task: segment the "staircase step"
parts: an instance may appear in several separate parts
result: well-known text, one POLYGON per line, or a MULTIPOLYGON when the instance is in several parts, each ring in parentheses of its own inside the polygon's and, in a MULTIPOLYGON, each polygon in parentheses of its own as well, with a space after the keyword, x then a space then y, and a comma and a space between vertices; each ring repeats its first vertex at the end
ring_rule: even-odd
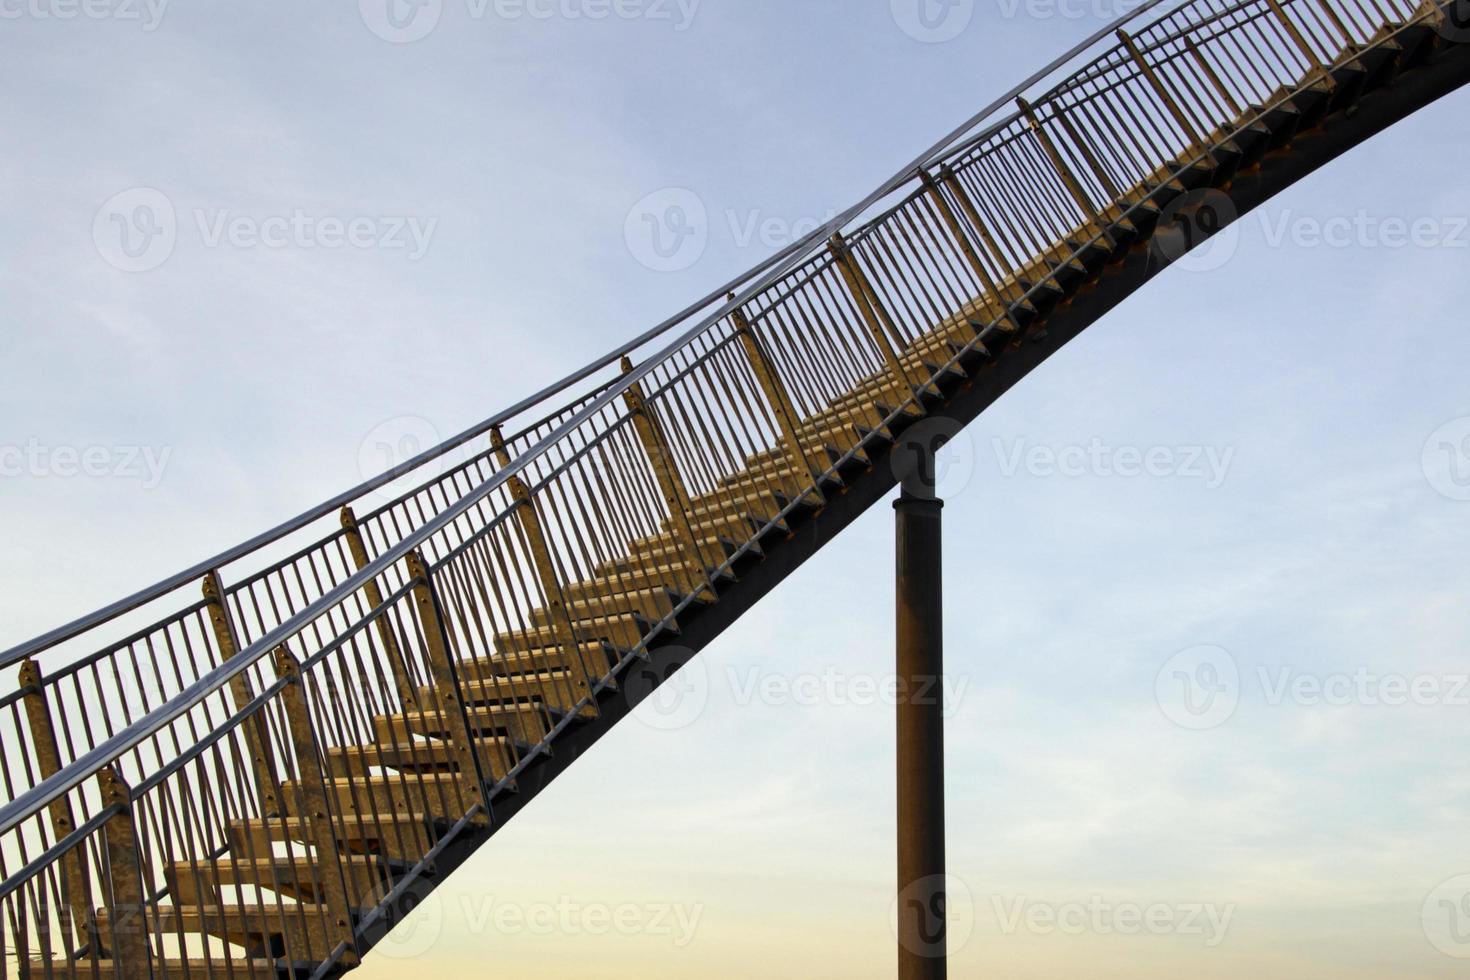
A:
MULTIPOLYGON (((467 709, 468 721, 472 731, 481 736, 496 733, 526 744, 536 744, 550 732, 551 722, 543 704, 515 704, 506 706, 492 706, 467 709)), ((416 738, 447 738, 450 734, 447 717, 434 707, 391 715, 379 716, 374 720, 374 731, 379 742, 401 743, 416 738)), ((466 669, 462 675, 466 681, 478 680, 482 676, 479 671, 466 669)))
MULTIPOLYGON (((607 562, 597 568, 598 574, 606 575, 639 571, 652 567, 657 567, 686 559, 686 550, 678 540, 671 537, 657 544, 634 549, 622 558, 607 562)), ((711 535, 697 541, 696 545, 701 556, 714 568, 722 564, 739 548, 739 543, 726 536, 711 535)))
MULTIPOLYGON (((370 770, 388 769, 415 775, 433 773, 457 773, 461 771, 459 757, 453 745, 445 739, 425 739, 387 742, 380 741, 369 745, 337 747, 328 750, 327 757, 333 771, 354 775, 368 775, 370 770)), ((512 769, 517 758, 514 742, 504 737, 493 736, 476 738, 479 762, 496 781, 500 780, 512 769)))
MULTIPOLYGON (((281 980, 282 974, 274 960, 233 956, 229 960, 199 958, 154 960, 151 965, 152 980, 263 980, 281 980)), ((120 977, 124 980, 141 980, 109 959, 87 959, 71 960, 57 959, 31 959, 29 965, 33 976, 50 980, 115 980, 120 977)))
MULTIPOLYGON (((628 650, 638 643, 652 624, 632 613, 620 616, 609 617, 595 623, 589 623, 578 629, 578 639, 584 643, 601 641, 628 650)), ((544 625, 530 625, 517 631, 498 634, 494 639, 495 650, 506 655, 560 646, 561 638, 556 628, 544 625)))
POLYGON ((468 706, 499 706, 532 703, 567 709, 574 702, 569 700, 571 691, 577 691, 580 699, 583 688, 576 686, 578 673, 571 670, 556 670, 540 673, 464 681, 462 694, 468 706))
MULTIPOLYGON (((429 818, 425 814, 409 812, 363 813, 340 813, 333 816, 333 827, 341 847, 352 853, 371 855, 394 861, 415 863, 427 853, 436 838, 431 831, 429 818)), ((229 840, 232 853, 250 855, 264 855, 274 853, 276 843, 310 843, 315 832, 308 818, 297 816, 237 821, 229 824, 229 840)))
MULTIPOLYGON (((603 676, 622 659, 622 649, 602 641, 582 644, 579 658, 568 657, 558 645, 528 651, 474 658, 462 664, 462 676, 469 680, 483 680, 499 677, 510 677, 569 669, 582 670, 585 662, 585 668, 595 678, 603 676)), ((533 730, 534 726, 527 723, 526 730, 533 730)))
MULTIPOLYGON (((373 815, 392 815, 401 822, 414 815, 427 814, 431 819, 454 820, 465 815, 459 804, 461 790, 473 802, 476 797, 471 785, 473 778, 457 773, 429 773, 412 775, 401 774, 366 777, 332 777, 326 780, 326 790, 339 819, 365 819, 373 815)), ((297 798, 295 780, 285 783, 288 816, 303 816, 293 812, 297 798)))
MULTIPOLYGON (((610 617, 620 617, 634 612, 651 623, 656 623, 671 613, 683 598, 680 594, 661 586, 623 591, 616 591, 615 579, 609 578, 600 582, 582 583, 584 588, 594 588, 601 584, 602 593, 566 601, 565 606, 568 617, 577 625, 586 624, 595 631, 598 623, 604 622, 610 617)), ((546 606, 532 610, 531 621, 535 626, 547 626, 553 623, 553 611, 546 606)))
MULTIPOLYGON (((170 895, 178 906, 227 904, 222 890, 256 886, 308 904, 325 898, 321 875, 326 870, 316 857, 295 853, 288 855, 270 855, 259 857, 225 857, 210 861, 179 861, 165 866, 164 873, 170 895)), ((341 855, 337 861, 331 862, 331 871, 339 864, 345 876, 350 900, 362 907, 371 907, 382 893, 383 870, 378 858, 367 855, 341 855)))
MULTIPOLYGON (((297 963, 321 963, 329 958, 343 939, 327 907, 283 902, 239 905, 163 906, 147 910, 146 919, 150 933, 164 937, 213 936, 266 955, 297 963)), ((112 930, 111 914, 107 908, 96 912, 96 923, 103 948, 111 948, 112 930)))

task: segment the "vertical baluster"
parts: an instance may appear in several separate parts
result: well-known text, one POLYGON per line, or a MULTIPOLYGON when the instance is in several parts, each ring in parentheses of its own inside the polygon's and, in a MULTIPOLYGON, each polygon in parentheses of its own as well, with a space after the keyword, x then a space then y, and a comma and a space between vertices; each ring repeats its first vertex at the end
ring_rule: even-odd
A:
MULTIPOLYGON (((516 520, 529 546, 531 559, 558 646, 565 659, 567 669, 572 675, 572 694, 576 701, 589 698, 591 677, 577 633, 566 605, 562 586, 553 559, 539 508, 528 486, 519 474, 513 474, 507 481, 516 509, 516 520)), ((502 468, 509 467, 512 461, 499 426, 491 429, 492 450, 502 468)))
MULTIPOLYGON (((376 625, 386 658, 402 703, 406 708, 417 704, 418 697, 390 617, 381 614, 376 620, 376 625)), ((371 561, 353 510, 350 505, 342 508, 340 517, 350 553, 359 572, 368 567, 371 561)), ((370 609, 377 609, 383 605, 384 599, 380 586, 375 578, 368 581, 362 588, 370 609)))
MULTIPOLYGON (((242 731, 256 777, 261 799, 262 816, 273 816, 281 813, 279 777, 271 754, 269 739, 261 717, 257 714, 243 721, 242 731)), ((216 639, 222 664, 231 660, 240 652, 239 635, 229 611, 220 577, 217 570, 207 573, 201 586, 216 639)), ((254 700, 255 695, 247 671, 240 671, 228 683, 236 712, 254 700)))
MULTIPOLYGON (((818 503, 824 499, 818 485, 822 470, 813 464, 801 442, 798 429, 800 418, 776 370, 775 366, 742 310, 737 308, 731 314, 733 324, 750 366, 772 410, 785 443, 788 467, 797 480, 797 486, 808 491, 818 503)), ((729 299, 734 300, 734 294, 730 294, 729 299)))
POLYGON ((110 948, 107 952, 119 980, 141 980, 151 975, 147 917, 148 907, 131 804, 131 789, 114 768, 106 768, 97 774, 103 808, 117 808, 117 812, 105 822, 104 831, 107 853, 105 903, 110 925, 110 948))
POLYGON ((314 870, 325 894, 316 897, 318 904, 325 905, 335 932, 329 939, 348 946, 340 961, 343 965, 350 966, 360 962, 355 946, 350 909, 354 900, 349 897, 340 861, 342 853, 338 846, 329 811, 326 789, 326 775, 322 767, 320 749, 308 708, 304 681, 299 661, 283 646, 277 648, 274 655, 277 677, 288 682, 281 694, 293 750, 310 841, 317 853, 314 870))
MULTIPOLYGON (((55 775, 63 769, 62 757, 39 665, 32 659, 26 659, 19 668, 19 683, 24 692, 24 708, 37 758, 38 774, 43 780, 55 775)), ((84 848, 74 848, 62 858, 61 890, 63 902, 69 911, 78 944, 96 947, 95 908, 84 858, 84 848)), ((49 805, 48 811, 56 841, 60 841, 76 829, 70 795, 62 795, 49 805)))
POLYGON ((405 558, 415 604, 422 629, 425 655, 440 715, 448 729, 449 741, 458 763, 460 779, 456 782, 457 796, 464 813, 468 813, 477 801, 485 804, 471 821, 478 826, 487 826, 489 822, 489 798, 455 669, 450 656, 447 629, 426 563, 417 551, 412 551, 405 558))

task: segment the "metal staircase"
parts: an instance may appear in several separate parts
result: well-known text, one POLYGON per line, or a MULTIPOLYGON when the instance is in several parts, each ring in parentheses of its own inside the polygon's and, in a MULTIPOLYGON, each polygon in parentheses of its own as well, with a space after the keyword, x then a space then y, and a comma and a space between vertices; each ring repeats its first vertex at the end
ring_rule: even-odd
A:
POLYGON ((827 228, 618 351, 414 461, 418 488, 379 507, 363 503, 401 471, 369 482, 256 539, 0 657, 0 778, 0 977, 263 978, 335 976, 368 956, 407 903, 438 883, 660 683, 897 482, 908 443, 949 435, 1168 263, 1170 241, 1212 231, 1394 122, 1470 80, 1470 22, 1460 8, 1406 0, 1155 0, 1067 54, 961 128, 827 228), (441 473, 441 462, 479 449, 441 473))

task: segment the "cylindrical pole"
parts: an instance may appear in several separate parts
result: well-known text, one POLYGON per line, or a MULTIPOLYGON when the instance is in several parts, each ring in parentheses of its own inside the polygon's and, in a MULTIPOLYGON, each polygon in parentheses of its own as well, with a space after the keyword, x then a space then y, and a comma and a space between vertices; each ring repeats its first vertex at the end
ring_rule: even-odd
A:
POLYGON ((941 538, 943 501, 905 491, 895 505, 896 517, 897 675, 900 695, 897 710, 897 801, 898 879, 897 926, 899 945, 899 980, 943 980, 946 976, 945 815, 944 811, 943 678, 941 538))

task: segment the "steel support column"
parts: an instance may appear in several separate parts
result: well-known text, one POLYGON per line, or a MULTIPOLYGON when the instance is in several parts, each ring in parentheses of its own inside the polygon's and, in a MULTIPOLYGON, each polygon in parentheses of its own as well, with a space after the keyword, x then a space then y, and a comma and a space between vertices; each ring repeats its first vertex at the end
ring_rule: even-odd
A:
POLYGON ((942 502, 934 496, 934 462, 932 453, 921 450, 915 462, 919 473, 907 476, 896 509, 896 616, 898 699, 897 712, 897 804, 898 870, 897 931, 900 980, 943 980, 947 975, 946 948, 944 741, 943 691, 942 502))

